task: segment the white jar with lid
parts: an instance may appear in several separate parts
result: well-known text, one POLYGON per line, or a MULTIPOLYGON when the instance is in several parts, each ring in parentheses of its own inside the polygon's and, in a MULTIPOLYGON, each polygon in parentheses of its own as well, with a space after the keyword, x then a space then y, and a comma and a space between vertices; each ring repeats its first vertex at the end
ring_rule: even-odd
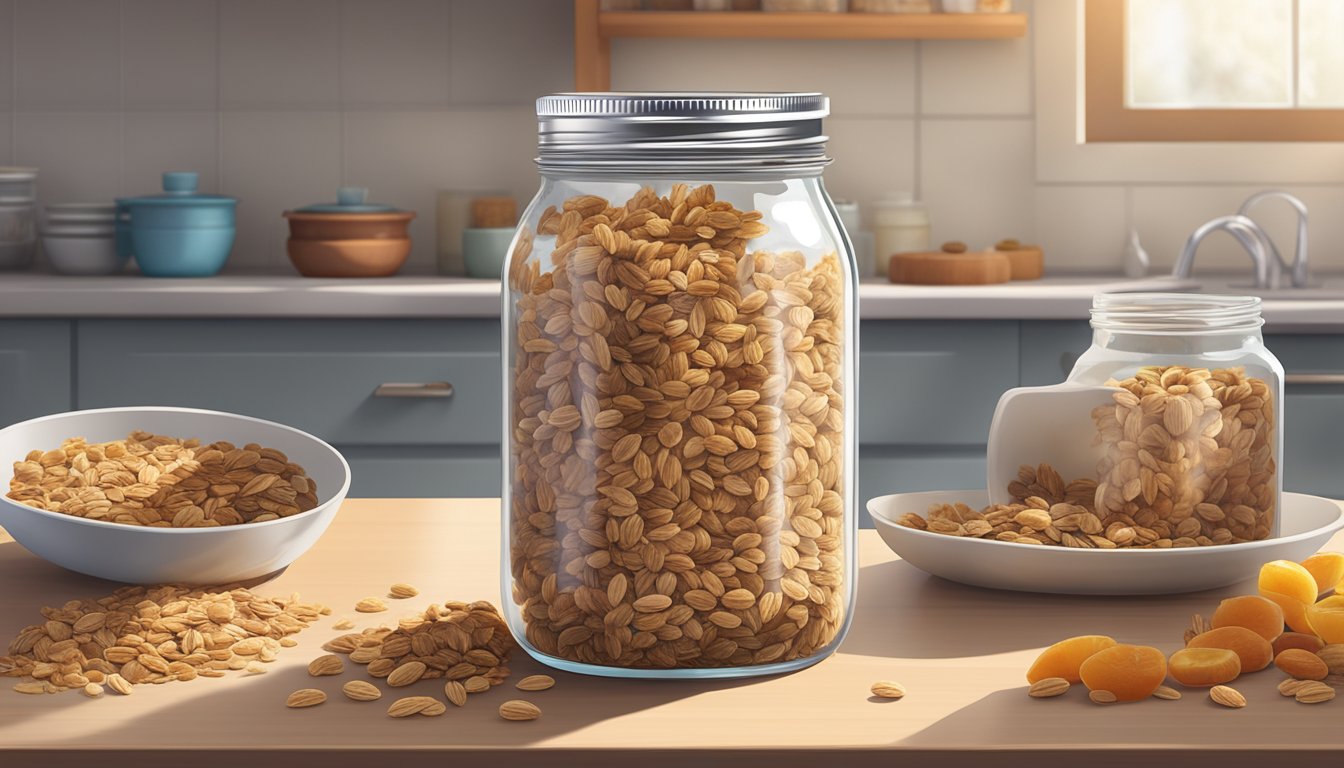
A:
POLYGON ((896 253, 930 250, 930 221, 927 210, 923 203, 914 199, 910 193, 903 192, 880 199, 874 203, 873 228, 875 240, 875 264, 876 274, 884 277, 888 275, 891 256, 896 253))

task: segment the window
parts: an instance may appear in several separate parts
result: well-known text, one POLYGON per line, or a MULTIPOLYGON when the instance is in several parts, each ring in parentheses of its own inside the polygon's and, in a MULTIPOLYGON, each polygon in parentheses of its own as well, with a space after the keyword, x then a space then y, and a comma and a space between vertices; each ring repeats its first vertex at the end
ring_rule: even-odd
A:
POLYGON ((1344 141, 1344 0, 1085 0, 1085 137, 1088 142, 1126 141, 1344 141))

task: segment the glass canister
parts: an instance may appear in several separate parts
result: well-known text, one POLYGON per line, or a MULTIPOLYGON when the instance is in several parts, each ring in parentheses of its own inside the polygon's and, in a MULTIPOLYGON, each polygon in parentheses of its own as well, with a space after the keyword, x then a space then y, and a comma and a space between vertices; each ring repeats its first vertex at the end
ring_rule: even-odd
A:
POLYGON ((504 590, 510 627, 527 652, 548 665, 576 672, 623 677, 722 677, 779 673, 813 664, 833 652, 846 632, 854 596, 856 280, 851 248, 823 185, 827 99, 819 94, 557 94, 538 100, 540 190, 523 217, 505 269, 503 320, 504 379, 504 590))
POLYGON ((1101 454, 1094 497, 1095 513, 1106 527, 1118 521, 1138 532, 1137 545, 1192 546, 1242 542, 1277 536, 1282 482, 1283 367, 1263 344, 1260 298, 1185 294, 1117 294, 1096 295, 1092 312, 1093 345, 1074 365, 1069 382, 1120 387, 1112 402, 1091 411, 1101 454))

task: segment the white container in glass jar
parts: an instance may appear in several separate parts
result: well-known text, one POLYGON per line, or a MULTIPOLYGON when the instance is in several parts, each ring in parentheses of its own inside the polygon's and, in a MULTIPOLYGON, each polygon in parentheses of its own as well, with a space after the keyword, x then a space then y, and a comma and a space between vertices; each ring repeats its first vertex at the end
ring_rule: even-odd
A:
POLYGON ((506 392, 504 411, 504 589, 508 624, 526 651, 546 664, 571 671, 622 677, 723 677, 778 673, 811 665, 833 652, 846 632, 854 598, 856 278, 849 244, 822 183, 827 100, 819 94, 593 94, 552 95, 538 100, 540 190, 523 217, 506 270, 502 327, 506 392))
POLYGON ((1078 359, 1067 380, 1075 384, 1121 386, 1112 404, 1094 411, 1092 424, 1103 455, 1097 473, 1096 512, 1104 524, 1130 519, 1162 546, 1188 546, 1231 543, 1276 537, 1282 489, 1283 367, 1263 343, 1259 298, 1184 294, 1118 294, 1097 295, 1092 313, 1093 346, 1078 359))

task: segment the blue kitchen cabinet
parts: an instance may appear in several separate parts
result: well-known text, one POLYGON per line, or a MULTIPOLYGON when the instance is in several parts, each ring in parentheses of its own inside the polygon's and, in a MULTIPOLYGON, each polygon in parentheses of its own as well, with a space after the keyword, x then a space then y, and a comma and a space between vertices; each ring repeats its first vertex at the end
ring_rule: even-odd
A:
POLYGON ((1019 383, 1019 324, 1015 321, 939 321, 865 321, 860 327, 859 438, 858 484, 862 526, 872 527, 866 511, 866 500, 887 493, 984 487, 985 478, 985 442, 998 395, 1019 383))
POLYGON ((171 405, 232 411, 289 424, 327 440, 352 458, 354 495, 425 497, 498 495, 502 381, 497 320, 332 320, 117 320, 81 321, 77 324, 78 369, 76 391, 78 406, 171 405), (421 384, 443 381, 452 386, 451 397, 379 397, 374 393, 384 384, 421 384))
POLYGON ((1271 334, 1266 336, 1266 344, 1284 366, 1287 377, 1285 386, 1284 463, 1284 488, 1288 490, 1344 499, 1344 452, 1341 448, 1341 438, 1344 434, 1344 334, 1271 334), (1326 375, 1330 378, 1322 383, 1301 383, 1293 378, 1302 374, 1326 375))
POLYGON ((1027 320, 1020 323, 1020 345, 1019 350, 1020 386, 1044 386, 1063 382, 1071 371, 1075 362, 1091 346, 1092 332, 1089 322, 1068 320, 1062 321, 1027 320))
POLYGON ((71 351, 71 322, 63 320, 17 320, 0 320, 0 427, 39 416, 67 411, 72 408, 71 375, 72 356, 71 351))
MULTIPOLYGON (((168 404, 235 411, 292 424, 334 443, 347 455, 354 470, 352 495, 364 497, 498 496, 500 476, 500 410, 504 391, 496 320, 107 320, 0 322, 0 423, 68 409, 141 404, 168 404), (374 397, 379 384, 439 382, 453 385, 452 397, 427 399, 374 397)), ((1092 338, 1085 321, 868 321, 860 327, 858 482, 861 508, 873 496, 896 492, 983 487, 987 430, 999 395, 1008 388, 1061 382, 1092 338)), ((1288 384, 1286 406, 1286 488, 1344 498, 1338 436, 1344 433, 1344 383, 1288 384)), ((1269 334, 1266 341, 1290 373, 1344 373, 1344 335, 1269 334)))
POLYGON ((1018 384, 1018 325, 1015 321, 995 322, 963 321, 866 321, 860 327, 859 439, 862 445, 983 445, 999 393, 1018 384))

